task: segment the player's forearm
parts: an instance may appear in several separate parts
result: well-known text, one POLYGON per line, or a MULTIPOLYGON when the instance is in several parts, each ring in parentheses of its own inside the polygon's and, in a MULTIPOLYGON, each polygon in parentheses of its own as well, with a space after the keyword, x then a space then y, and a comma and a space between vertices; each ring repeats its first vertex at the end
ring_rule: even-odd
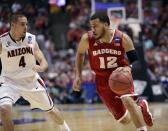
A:
POLYGON ((75 71, 76 69, 76 75, 77 77, 81 77, 81 74, 84 60, 84 54, 77 54, 76 59, 76 66, 75 64, 76 68, 75 71))
POLYGON ((40 72, 43 72, 47 70, 48 68, 48 64, 42 52, 41 53, 41 49, 40 51, 38 47, 37 50, 35 52, 35 57, 39 64, 40 68, 40 72))
POLYGON ((45 71, 48 69, 48 64, 46 60, 40 60, 39 63, 42 70, 45 71))

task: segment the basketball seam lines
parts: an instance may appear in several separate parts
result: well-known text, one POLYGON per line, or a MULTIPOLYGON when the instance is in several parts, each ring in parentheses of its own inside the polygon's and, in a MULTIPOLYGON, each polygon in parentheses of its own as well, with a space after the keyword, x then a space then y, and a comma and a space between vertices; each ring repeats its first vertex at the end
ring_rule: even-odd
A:
MULTIPOLYGON (((126 76, 124 73, 122 73, 123 75, 130 83, 130 85, 132 85, 134 84, 131 84, 133 82, 127 77, 126 76)), ((129 84, 127 83, 118 81, 118 82, 126 84, 129 84)), ((118 80, 110 79, 111 80, 117 81, 118 80)), ((132 78, 132 73, 131 76, 132 78)))
MULTIPOLYGON (((129 80, 130 84, 133 85, 131 83, 133 82, 127 77, 126 76, 123 72, 124 77, 129 80)), ((131 76, 132 78, 132 73, 131 76)))
MULTIPOLYGON (((110 79, 108 80, 112 80, 120 83, 127 84, 129 83, 122 82, 114 79, 110 79)), ((130 83, 130 85, 131 85, 131 84, 130 83)))

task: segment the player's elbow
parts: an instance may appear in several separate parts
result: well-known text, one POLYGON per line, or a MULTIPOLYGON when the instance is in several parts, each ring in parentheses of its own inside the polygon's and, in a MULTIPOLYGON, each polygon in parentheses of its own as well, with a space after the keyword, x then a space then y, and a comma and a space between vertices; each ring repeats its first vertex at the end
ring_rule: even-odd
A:
POLYGON ((48 70, 48 65, 47 61, 44 61, 40 63, 40 65, 42 68, 42 70, 43 72, 48 70))
POLYGON ((48 69, 48 64, 47 61, 44 67, 44 71, 47 71, 48 69))

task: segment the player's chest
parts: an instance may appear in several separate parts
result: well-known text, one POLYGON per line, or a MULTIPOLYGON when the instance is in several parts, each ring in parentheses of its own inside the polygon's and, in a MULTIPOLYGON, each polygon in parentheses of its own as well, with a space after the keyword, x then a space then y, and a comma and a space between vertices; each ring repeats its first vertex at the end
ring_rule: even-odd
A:
POLYGON ((100 44, 96 46, 94 46, 94 47, 90 49, 90 52, 93 57, 108 56, 114 56, 119 57, 124 54, 124 48, 123 50, 122 46, 118 45, 117 46, 113 44, 100 44))
POLYGON ((23 55, 33 55, 34 53, 34 46, 33 44, 29 44, 25 42, 20 43, 16 43, 9 41, 8 41, 3 45, 4 49, 3 47, 4 52, 7 56, 9 58, 18 56, 23 55))

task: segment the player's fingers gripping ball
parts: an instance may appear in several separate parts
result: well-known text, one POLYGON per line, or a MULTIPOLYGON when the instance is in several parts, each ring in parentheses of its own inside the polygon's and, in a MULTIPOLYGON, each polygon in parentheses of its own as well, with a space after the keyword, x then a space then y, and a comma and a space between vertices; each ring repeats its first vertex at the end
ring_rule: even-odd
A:
POLYGON ((130 72, 124 71, 120 70, 122 71, 113 71, 109 78, 109 86, 114 93, 115 91, 115 93, 120 95, 127 94, 130 92, 130 89, 133 85, 133 81, 132 74, 130 72))

